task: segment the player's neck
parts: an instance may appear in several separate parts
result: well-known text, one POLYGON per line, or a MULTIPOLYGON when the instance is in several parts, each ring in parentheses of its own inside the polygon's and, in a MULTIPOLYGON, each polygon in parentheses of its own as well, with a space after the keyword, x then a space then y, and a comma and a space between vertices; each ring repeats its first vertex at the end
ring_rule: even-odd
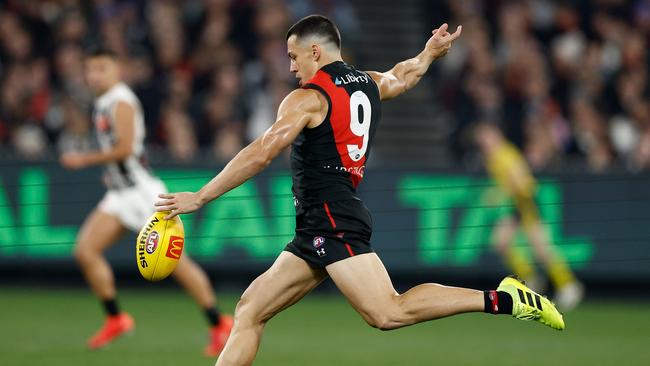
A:
POLYGON ((338 53, 331 53, 333 54, 326 53, 322 53, 321 56, 318 61, 318 67, 319 69, 323 67, 324 66, 337 61, 343 61, 340 52, 336 52, 338 53))
POLYGON ((112 89, 118 84, 121 82, 119 80, 109 84, 109 86, 108 87, 97 92, 96 96, 99 97, 100 97, 105 94, 112 89))

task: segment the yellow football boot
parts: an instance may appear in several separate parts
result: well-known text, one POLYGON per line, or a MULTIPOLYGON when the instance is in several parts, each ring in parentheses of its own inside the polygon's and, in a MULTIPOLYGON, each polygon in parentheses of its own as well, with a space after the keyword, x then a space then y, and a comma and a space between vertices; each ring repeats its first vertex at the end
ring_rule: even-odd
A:
POLYGON ((512 277, 506 277, 501 282, 496 290, 506 292, 511 295, 513 302, 513 309, 512 313, 513 317, 522 320, 534 320, 546 325, 554 329, 561 330, 565 329, 565 325, 562 314, 558 311, 553 303, 545 297, 540 295, 533 291, 516 278, 512 277))

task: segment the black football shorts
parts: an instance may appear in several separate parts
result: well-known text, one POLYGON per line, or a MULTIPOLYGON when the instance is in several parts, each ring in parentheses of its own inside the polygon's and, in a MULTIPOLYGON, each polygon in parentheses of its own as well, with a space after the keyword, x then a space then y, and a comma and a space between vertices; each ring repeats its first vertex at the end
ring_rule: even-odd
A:
POLYGON ((356 255, 373 252, 370 242, 372 231, 372 220, 368 210, 361 200, 350 199, 305 206, 299 204, 296 208, 296 227, 295 236, 291 242, 286 246, 284 250, 292 253, 304 260, 312 267, 321 268, 333 263, 356 255))

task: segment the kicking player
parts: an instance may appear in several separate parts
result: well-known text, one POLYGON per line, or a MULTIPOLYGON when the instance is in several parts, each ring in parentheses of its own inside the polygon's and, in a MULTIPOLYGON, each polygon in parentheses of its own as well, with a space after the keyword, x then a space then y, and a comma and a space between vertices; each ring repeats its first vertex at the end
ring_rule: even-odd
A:
POLYGON ((498 127, 491 123, 478 123, 475 129, 475 139, 485 158, 486 167, 497 187, 497 194, 491 196, 501 196, 514 202, 517 214, 504 216, 497 223, 494 231, 493 244, 511 269, 521 278, 527 281, 530 287, 539 290, 543 285, 533 266, 518 248, 512 245, 518 229, 522 228, 537 260, 544 266, 555 290, 555 301, 562 310, 568 311, 577 306, 584 296, 584 289, 560 253, 556 252, 549 241, 545 226, 541 220, 535 200, 536 182, 525 160, 517 148, 506 140, 498 127))
MULTIPOLYGON (((128 313, 120 311, 117 300, 113 272, 102 252, 115 243, 127 229, 138 232, 155 210, 151 202, 159 194, 167 191, 163 182, 151 174, 144 162, 144 149, 145 127, 143 113, 138 99, 129 87, 120 80, 119 62, 110 50, 97 49, 87 55, 85 62, 85 73, 88 85, 96 95, 94 106, 93 122, 100 146, 100 151, 90 152, 68 152, 61 155, 61 164, 67 169, 79 169, 100 164, 105 167, 104 181, 109 189, 102 200, 86 219, 80 230, 74 250, 74 255, 87 281, 97 297, 102 301, 107 316, 104 326, 88 340, 88 348, 95 349, 103 347, 119 336, 134 329, 134 321, 128 313)), ((217 356, 223 348, 232 327, 232 317, 218 314, 215 295, 207 275, 193 260, 184 254, 173 275, 203 309, 210 325, 210 340, 204 351, 209 356, 217 356)))
POLYGON ((254 361, 266 322, 276 314, 294 304, 329 276, 351 304, 369 325, 384 330, 394 329, 425 321, 467 312, 481 312, 512 315, 522 320, 535 320, 556 329, 564 329, 563 318, 550 301, 538 295, 514 278, 505 278, 496 290, 484 291, 444 286, 432 283, 419 285, 401 294, 397 293, 383 264, 370 245, 372 222, 369 212, 356 193, 356 188, 362 179, 381 114, 381 101, 396 97, 415 86, 435 59, 445 55, 452 43, 461 33, 460 27, 452 34, 448 33, 446 24, 433 31, 422 52, 415 57, 399 63, 385 73, 360 71, 342 61, 340 49, 341 41, 339 31, 330 20, 322 16, 313 15, 301 19, 288 30, 287 41, 290 69, 300 81, 300 88, 290 93, 280 105, 276 122, 261 136, 236 155, 218 175, 197 192, 162 194, 156 205, 160 211, 171 211, 168 217, 195 211, 259 173, 283 150, 290 145, 296 222, 295 236, 269 269, 252 282, 239 301, 235 313, 235 326, 216 365, 250 365, 254 361))

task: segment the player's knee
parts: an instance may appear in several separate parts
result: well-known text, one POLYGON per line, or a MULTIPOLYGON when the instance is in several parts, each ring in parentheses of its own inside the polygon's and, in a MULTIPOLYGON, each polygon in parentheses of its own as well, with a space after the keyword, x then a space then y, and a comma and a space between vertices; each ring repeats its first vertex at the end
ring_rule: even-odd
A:
POLYGON ((414 314, 409 313, 403 306, 403 298, 399 295, 395 294, 394 296, 391 296, 389 301, 385 301, 381 304, 373 304, 369 307, 360 311, 364 319, 370 326, 383 331, 393 330, 413 323, 414 314))
POLYGON ((398 301, 397 300, 393 306, 383 306, 362 311, 362 315, 365 321, 372 327, 384 331, 395 329, 400 327, 402 323, 402 318, 400 314, 398 301))
POLYGON ((506 253, 510 246, 508 242, 504 240, 496 240, 493 245, 495 249, 496 250, 500 253, 506 253))
POLYGON ((369 325, 374 328, 381 330, 388 330, 388 318, 380 316, 372 316, 365 319, 368 324, 369 325))
POLYGON ((375 313, 364 316, 365 321, 372 327, 380 330, 385 331, 391 330, 397 328, 397 322, 390 316, 386 314, 380 313, 375 313))
POLYGON ((235 318, 238 324, 246 327, 250 326, 259 325, 263 325, 268 319, 264 318, 258 308, 255 304, 253 296, 249 293, 245 292, 240 298, 236 306, 235 313, 235 318))
POLYGON ((95 254, 93 250, 90 246, 85 245, 81 245, 77 243, 73 250, 73 255, 75 259, 78 263, 87 263, 91 261, 95 254))

